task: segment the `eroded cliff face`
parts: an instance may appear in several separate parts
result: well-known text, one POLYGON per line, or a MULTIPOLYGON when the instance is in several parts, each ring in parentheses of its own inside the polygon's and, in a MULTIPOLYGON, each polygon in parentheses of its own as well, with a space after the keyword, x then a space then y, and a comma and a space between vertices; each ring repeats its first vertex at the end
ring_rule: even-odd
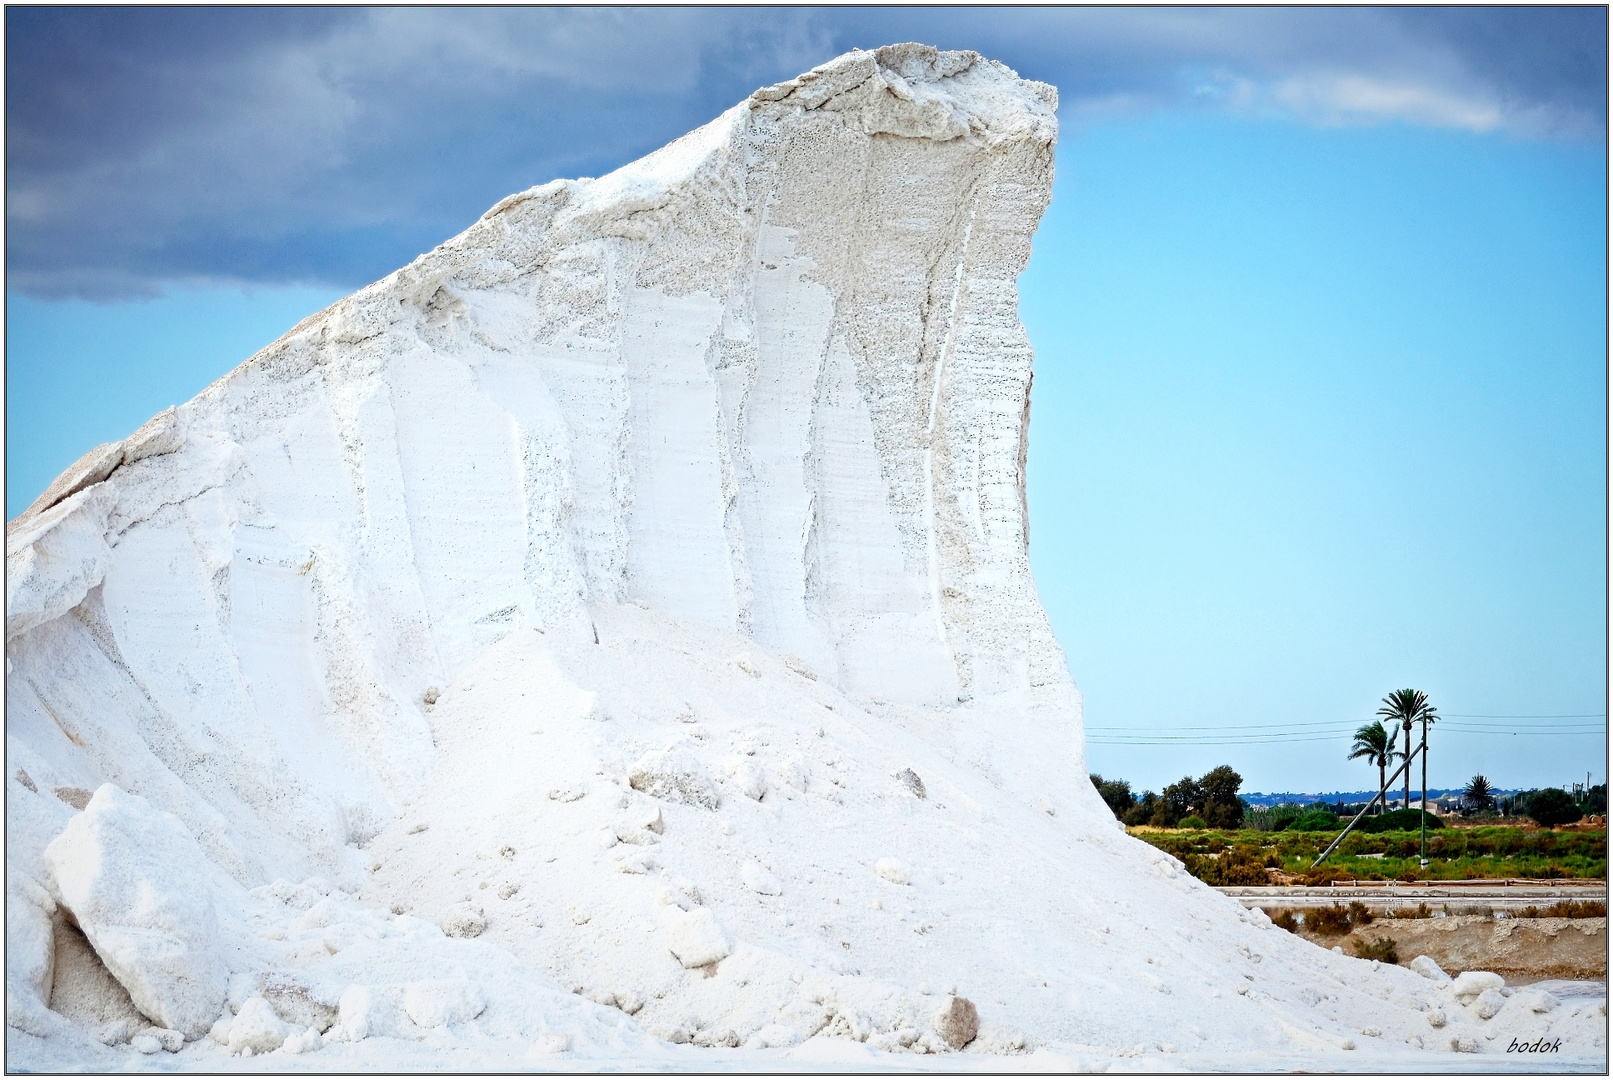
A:
POLYGON ((590 605, 636 603, 738 632, 772 651, 795 655, 844 692, 937 707, 1033 688, 1062 714, 1061 742, 1077 743, 1078 701, 1033 589, 1028 562, 1023 473, 1032 351, 1017 317, 1015 283, 1051 191, 1055 93, 987 59, 908 45, 850 54, 752 98, 655 154, 598 180, 557 181, 505 199, 462 235, 304 323, 191 401, 78 464, 8 531, 8 696, 20 764, 92 788, 97 780, 141 777, 245 880, 297 848, 329 858, 372 832, 433 767, 420 698, 492 643, 528 625, 579 640, 594 634, 590 605))

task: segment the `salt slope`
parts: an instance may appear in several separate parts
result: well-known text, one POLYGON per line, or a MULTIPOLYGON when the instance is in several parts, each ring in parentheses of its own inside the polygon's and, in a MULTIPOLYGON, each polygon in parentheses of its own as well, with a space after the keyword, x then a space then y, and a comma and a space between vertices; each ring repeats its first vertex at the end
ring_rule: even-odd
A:
MULTIPOLYGON (((1051 1045, 1117 1053, 1312 1054, 1364 1038, 1428 1040, 1429 987, 1419 977, 1313 951, 1185 878, 1170 860, 1121 835, 1083 778, 1078 698, 1036 599, 1027 564, 1023 472, 1031 352, 1015 315, 1015 282, 1050 190, 1054 92, 974 55, 903 46, 849 55, 753 98, 649 158, 596 181, 556 182, 504 200, 466 233, 300 326, 197 398, 78 463, 7 532, 8 882, 41 916, 8 922, 8 947, 36 947, 52 884, 40 854, 89 792, 110 781, 180 818, 216 868, 215 899, 237 977, 297 977, 325 998, 376 982, 386 1001, 410 981, 470 979, 485 989, 487 1014, 441 1029, 392 1019, 392 1035, 326 1040, 316 1057, 372 1068, 472 1052, 496 1064, 544 1035, 570 1035, 584 1060, 663 1061, 626 1010, 661 1034, 785 1044, 813 1029, 891 1049, 933 1046, 926 1010, 954 985, 981 1007, 980 1051, 1051 1045), (645 796, 622 783, 643 752, 669 746, 711 776, 717 810, 657 799, 658 833, 645 796), (715 916, 733 950, 708 977, 671 959, 669 928, 686 906, 715 916), (486 920, 485 941, 445 939, 431 921, 459 929, 486 920), (923 801, 893 776, 908 767, 925 780, 923 801)), ((21 1008, 8 1053, 36 1063, 106 1055, 82 1029, 21 1008)), ((208 1041, 185 1048, 181 1063, 214 1068, 223 1049, 208 1041)), ((21 956, 17 984, 26 991, 49 963, 21 956)))
POLYGON ((505 199, 462 235, 303 324, 191 401, 74 466, 30 512, 8 525, 8 729, 17 763, 55 787, 123 778, 186 822, 211 856, 244 883, 284 870, 357 880, 347 844, 368 840, 431 772, 435 754, 419 704, 482 649, 522 626, 591 641, 590 604, 638 602, 718 626, 802 658, 839 687, 902 701, 945 705, 1029 687, 1078 755, 1078 699, 1034 592, 1026 555, 1023 472, 1031 351, 1016 315, 1015 282, 1050 190, 1055 92, 974 55, 902 46, 848 56, 766 90, 664 149, 597 181, 557 181, 505 199))

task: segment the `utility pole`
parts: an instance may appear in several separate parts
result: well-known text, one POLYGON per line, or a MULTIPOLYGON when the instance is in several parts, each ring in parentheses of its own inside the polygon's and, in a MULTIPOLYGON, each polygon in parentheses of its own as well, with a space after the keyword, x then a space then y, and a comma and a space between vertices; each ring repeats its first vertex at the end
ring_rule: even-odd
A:
POLYGON ((1425 870, 1428 865, 1426 854, 1427 779, 1427 734, 1428 722, 1425 714, 1422 722, 1421 763, 1422 772, 1421 809, 1419 821, 1420 843, 1420 868, 1425 870))
MULTIPOLYGON (((1408 717, 1404 723, 1404 756, 1409 760, 1411 753, 1412 731, 1412 720, 1408 717)), ((1410 771, 1408 767, 1405 772, 1403 799, 1403 807, 1409 810, 1410 802, 1409 797, 1410 771)))

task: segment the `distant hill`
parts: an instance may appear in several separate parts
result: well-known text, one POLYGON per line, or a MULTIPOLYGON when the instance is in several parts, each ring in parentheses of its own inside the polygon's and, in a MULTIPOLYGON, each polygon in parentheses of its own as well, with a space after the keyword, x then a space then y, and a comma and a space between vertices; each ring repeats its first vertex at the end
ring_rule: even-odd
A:
MULTIPOLYGON (((1244 792, 1239 794, 1250 806, 1265 807, 1288 803, 1306 805, 1317 802, 1350 804, 1365 802, 1376 794, 1375 790, 1358 791, 1337 791, 1321 793, 1305 793, 1283 792, 1278 793, 1244 792)), ((1459 796, 1464 788, 1447 789, 1429 789, 1428 794, 1429 799, 1459 796)), ((1515 794, 1522 789, 1491 789, 1496 796, 1515 794)), ((1414 789, 1412 796, 1414 801, 1421 800, 1421 792, 1414 789)), ((1391 799, 1397 799, 1399 788, 1390 792, 1391 799)))

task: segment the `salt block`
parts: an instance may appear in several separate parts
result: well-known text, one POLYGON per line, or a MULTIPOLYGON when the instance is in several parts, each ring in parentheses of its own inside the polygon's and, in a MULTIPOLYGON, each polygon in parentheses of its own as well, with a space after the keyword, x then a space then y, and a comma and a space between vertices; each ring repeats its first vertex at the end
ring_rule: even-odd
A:
POLYGON ((267 1000, 261 997, 254 997, 247 1000, 228 1028, 228 1048, 232 1054, 239 1054, 249 1049, 255 1054, 266 1053, 278 1049, 292 1032, 290 1026, 281 1021, 267 1000))
POLYGON ((1494 1017, 1506 1004, 1506 998, 1498 989, 1490 988, 1480 993, 1473 1003, 1474 1010, 1481 1019, 1488 1020, 1494 1017))
POLYGON ((441 1025, 464 1023, 481 1014, 486 1008, 485 998, 479 984, 465 979, 419 981, 406 984, 404 991, 404 1008, 410 1019, 420 1027, 433 1028, 441 1025))
POLYGON ((673 954, 685 968, 697 968, 722 960, 732 953, 732 944, 728 934, 710 910, 702 907, 688 912, 677 911, 671 916, 668 933, 668 946, 673 954))
POLYGON ((54 975, 55 955, 53 921, 56 905, 42 887, 21 873, 8 873, 6 889, 6 1025, 40 1036, 50 1034, 50 1027, 45 1016, 54 975))
POLYGON ((1552 1011, 1558 1007, 1560 1002, 1556 996, 1544 990, 1530 989, 1517 995, 1516 1000, 1531 1011, 1540 1014, 1552 1011))
POLYGON ((402 992, 395 986, 351 985, 342 993, 339 1004, 340 1029, 346 1040, 356 1042, 374 1036, 387 1036, 397 1034, 402 1012, 402 992))
POLYGON ((111 784, 104 784, 43 853, 61 899, 111 974, 126 988, 136 1007, 163 1027, 178 1030, 193 1038, 206 1033, 225 1005, 228 972, 222 958, 206 857, 180 819, 111 784))
POLYGON ((979 1030, 978 1012, 972 1002, 966 998, 950 996, 933 1017, 932 1024, 937 1034, 953 1049, 960 1049, 976 1038, 979 1030))
POLYGON ((647 753, 629 770, 628 781, 634 789, 657 798, 680 802, 715 810, 719 803, 715 787, 698 760, 685 751, 674 749, 647 753))
POLYGON ((312 1052, 322 1048, 323 1042, 320 1034, 314 1027, 310 1026, 289 1036, 283 1043, 281 1048, 282 1052, 289 1054, 298 1054, 312 1052))
POLYGON ((295 975, 276 972, 265 975, 262 980, 262 994, 283 1020, 297 1028, 311 1027, 318 1033, 322 1033, 334 1025, 338 1017, 337 1003, 339 999, 317 989, 306 980, 295 975))
POLYGON ((1455 978, 1450 988, 1454 995, 1465 1004, 1487 990, 1500 990, 1504 985, 1504 978, 1495 973, 1483 971, 1467 971, 1460 974, 1455 978))
POLYGON ((1419 955, 1407 965, 1410 970, 1441 985, 1446 985, 1452 982, 1451 977, 1431 957, 1424 955, 1419 955))

